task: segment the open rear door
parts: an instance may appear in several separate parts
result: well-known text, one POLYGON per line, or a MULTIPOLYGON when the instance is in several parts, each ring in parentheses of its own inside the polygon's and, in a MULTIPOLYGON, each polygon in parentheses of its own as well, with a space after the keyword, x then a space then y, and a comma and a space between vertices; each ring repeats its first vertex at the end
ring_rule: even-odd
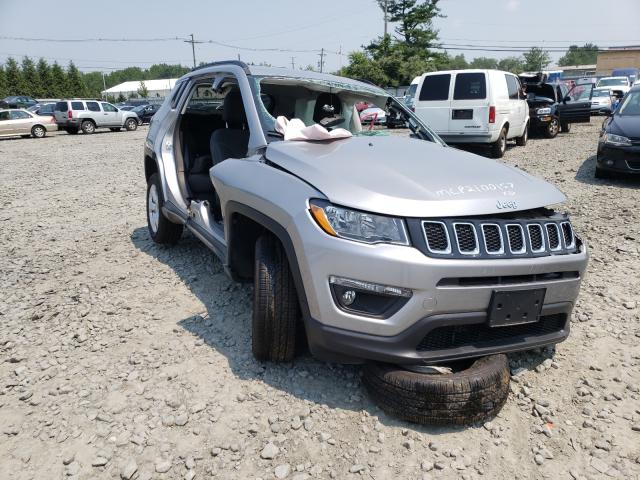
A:
POLYGON ((574 85, 565 98, 558 107, 558 114, 559 118, 562 123, 586 123, 590 122, 591 108, 591 101, 593 90, 593 83, 574 85))

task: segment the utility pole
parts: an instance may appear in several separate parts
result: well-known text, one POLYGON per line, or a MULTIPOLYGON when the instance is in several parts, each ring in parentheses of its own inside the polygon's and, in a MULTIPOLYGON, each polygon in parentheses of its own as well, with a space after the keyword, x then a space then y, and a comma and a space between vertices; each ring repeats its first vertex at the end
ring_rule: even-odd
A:
POLYGON ((387 29, 387 21, 388 23, 387 14, 388 0, 384 0, 384 37, 388 36, 387 35, 388 30, 387 29))
POLYGON ((194 36, 194 34, 190 34, 191 40, 187 40, 183 41, 186 43, 190 43, 192 47, 193 63, 193 68, 196 68, 196 64, 195 45, 197 43, 204 43, 199 41, 195 41, 194 36))
POLYGON ((320 55, 319 68, 321 74, 323 72, 324 58, 324 48, 321 48, 321 54, 320 52, 319 57, 320 55))
POLYGON ((293 55, 291 58, 291 66, 292 70, 295 70, 295 58, 293 55))
POLYGON ((104 72, 100 72, 102 73, 103 84, 103 88, 105 92, 104 94, 105 100, 107 96, 106 91, 106 84, 104 72))

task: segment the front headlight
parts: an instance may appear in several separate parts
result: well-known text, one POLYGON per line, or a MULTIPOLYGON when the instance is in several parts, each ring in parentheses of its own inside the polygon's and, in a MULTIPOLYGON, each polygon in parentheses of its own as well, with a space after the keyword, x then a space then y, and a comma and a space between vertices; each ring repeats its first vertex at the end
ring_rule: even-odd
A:
POLYGON ((547 115, 551 114, 551 108, 546 107, 544 108, 537 109, 536 114, 539 115, 547 115))
POLYGON ((606 145, 607 144, 619 146, 630 146, 631 142, 629 138, 623 136, 607 133, 605 133, 604 137, 606 145))
POLYGON ((321 228, 330 235, 371 244, 380 243, 388 243, 402 245, 410 245, 405 224, 402 219, 353 210, 338 206, 323 201, 313 200, 310 203, 310 211, 313 217, 321 228))

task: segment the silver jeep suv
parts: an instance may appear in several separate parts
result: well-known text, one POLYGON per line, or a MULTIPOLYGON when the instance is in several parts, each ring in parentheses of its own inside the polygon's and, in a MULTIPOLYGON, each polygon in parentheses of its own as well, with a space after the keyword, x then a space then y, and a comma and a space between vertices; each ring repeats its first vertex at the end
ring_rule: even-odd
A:
POLYGON ((91 134, 95 132, 96 128, 108 128, 112 131, 120 131, 122 127, 129 131, 137 130, 139 119, 136 113, 121 110, 107 102, 92 100, 86 100, 76 99, 74 100, 65 100, 57 102, 54 108, 54 115, 59 128, 71 134, 77 134, 81 129, 84 134, 91 134))
POLYGON ((448 147, 406 107, 382 89, 366 83, 325 74, 252 66, 234 60, 203 66, 182 77, 155 116, 146 140, 144 157, 149 234, 158 243, 176 243, 186 227, 219 257, 231 279, 254 283, 252 343, 256 359, 288 362, 294 357, 297 336, 304 335, 312 354, 326 360, 355 363, 371 360, 406 365, 432 363, 526 349, 560 342, 568 336, 570 319, 588 259, 586 244, 575 234, 568 217, 547 207, 564 202, 567 198, 553 186, 511 166, 448 147), (285 140, 275 121, 278 117, 301 119, 305 125, 350 131, 350 137, 323 141, 285 140), (377 106, 404 122, 409 130, 403 137, 361 122, 355 106, 362 101, 377 106))

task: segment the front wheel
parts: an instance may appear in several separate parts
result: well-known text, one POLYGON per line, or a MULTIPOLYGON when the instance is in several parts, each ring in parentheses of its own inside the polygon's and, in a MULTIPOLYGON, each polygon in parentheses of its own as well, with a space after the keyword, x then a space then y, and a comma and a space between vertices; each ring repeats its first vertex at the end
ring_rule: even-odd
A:
POLYGON ((263 235, 257 240, 255 248, 254 280, 252 328, 252 351, 255 358, 260 361, 286 362, 293 360, 295 354, 297 322, 300 316, 300 310, 296 290, 286 254, 282 245, 278 239, 272 235, 263 235))
POLYGON ((519 146, 524 146, 527 144, 528 138, 528 134, 529 124, 527 123, 523 132, 522 136, 516 138, 516 145, 519 146))
POLYGON ((555 138, 557 135, 559 131, 560 125, 559 127, 559 122, 557 118, 552 118, 552 119, 546 127, 544 131, 544 134, 546 138, 555 138))
POLYGON ((137 129, 138 125, 138 123, 136 119, 130 118, 125 123, 125 127, 127 131, 134 131, 137 129))
POLYGON ((160 244, 175 244, 179 239, 183 230, 183 225, 170 222, 162 213, 162 209, 164 202, 159 174, 153 173, 149 179, 147 189, 147 210, 148 230, 151 237, 154 242, 160 244))
POLYGON ((493 158, 502 158, 506 152, 507 134, 507 129, 503 128, 501 131, 499 136, 496 142, 491 145, 491 153, 493 158))

